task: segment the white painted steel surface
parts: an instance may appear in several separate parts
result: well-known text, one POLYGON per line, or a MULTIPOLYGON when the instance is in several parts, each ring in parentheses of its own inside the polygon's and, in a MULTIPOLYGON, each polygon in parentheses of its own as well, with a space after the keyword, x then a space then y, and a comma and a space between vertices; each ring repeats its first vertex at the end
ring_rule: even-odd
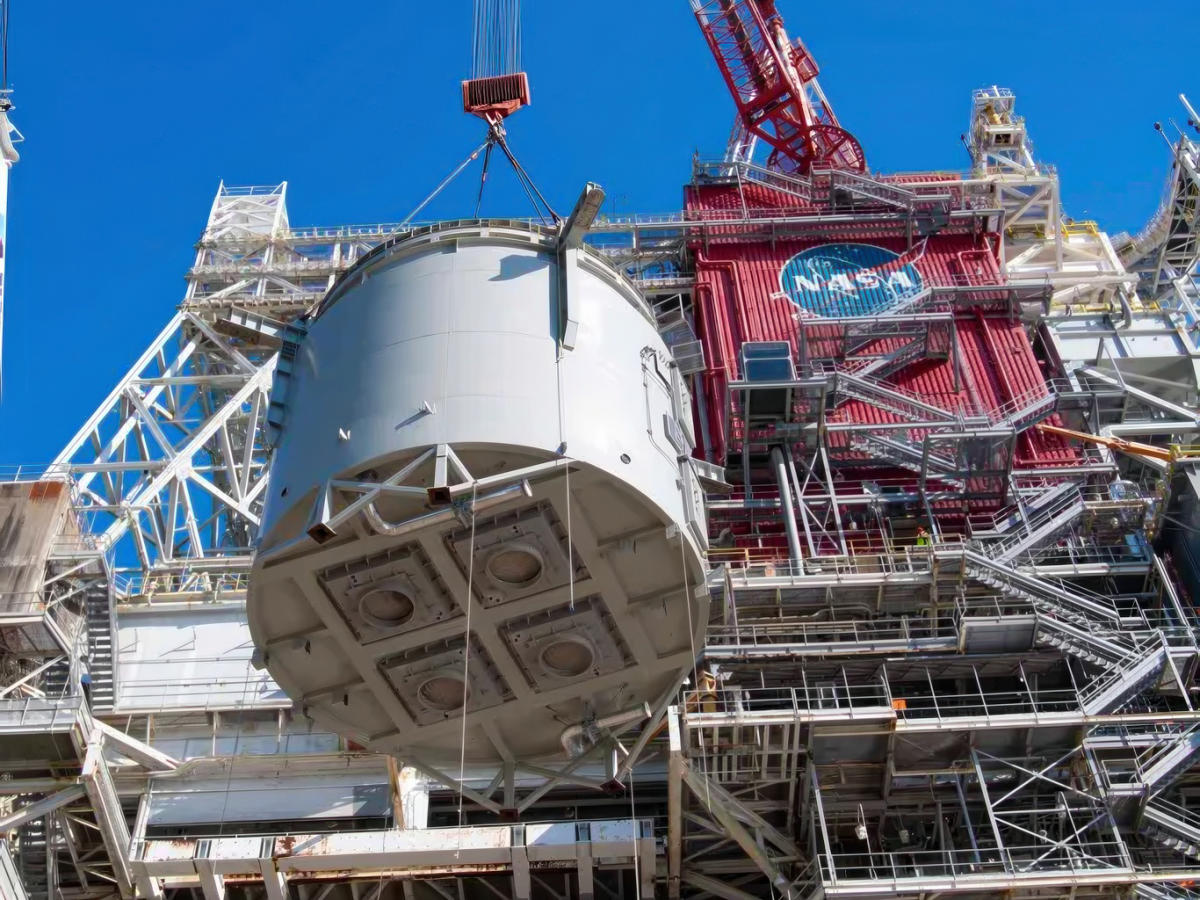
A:
MULTIPOLYGON (((316 720, 366 745, 441 765, 459 759, 467 597, 473 596, 468 681, 467 759, 548 758, 582 751, 589 741, 565 729, 653 703, 692 662, 693 637, 705 624, 702 499, 690 461, 691 402, 639 294, 598 256, 587 250, 558 251, 556 233, 523 226, 472 225, 425 233, 380 249, 346 274, 317 310, 292 364, 276 377, 274 421, 282 426, 271 468, 271 487, 247 606, 251 632, 273 677, 316 720), (571 350, 561 350, 557 337, 563 310, 578 327, 571 350), (373 487, 373 507, 344 517, 338 514, 373 487), (461 504, 456 511, 429 490, 443 487, 461 504), (472 535, 469 507, 473 493, 480 499, 472 535)), ((645 718, 634 713, 625 730, 645 718)))

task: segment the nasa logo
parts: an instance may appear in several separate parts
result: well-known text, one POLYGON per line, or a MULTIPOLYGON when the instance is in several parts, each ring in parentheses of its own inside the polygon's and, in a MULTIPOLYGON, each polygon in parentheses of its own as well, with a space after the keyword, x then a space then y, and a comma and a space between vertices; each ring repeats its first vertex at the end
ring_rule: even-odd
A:
POLYGON ((911 263, 893 251, 870 244, 846 243, 823 245, 807 249, 791 257, 780 272, 781 293, 806 314, 821 317, 839 317, 877 314, 911 300, 921 293, 923 286, 921 275, 911 263))

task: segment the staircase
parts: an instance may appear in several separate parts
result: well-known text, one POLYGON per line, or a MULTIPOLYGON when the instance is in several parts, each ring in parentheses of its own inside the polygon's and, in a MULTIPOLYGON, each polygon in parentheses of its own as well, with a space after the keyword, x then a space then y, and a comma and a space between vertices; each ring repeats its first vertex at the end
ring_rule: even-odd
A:
POLYGON ((71 682, 71 669, 69 660, 63 659, 48 668, 42 673, 39 687, 44 693, 47 699, 57 699, 73 694, 75 686, 71 682))
POLYGON ((1142 764, 1140 780, 1145 786, 1147 793, 1151 795, 1169 784, 1180 774, 1192 764, 1200 750, 1200 723, 1194 723, 1189 727, 1184 729, 1171 740, 1155 750, 1142 764))
POLYGON ((26 823, 17 829, 17 870, 28 900, 50 900, 51 868, 53 861, 49 846, 49 836, 47 832, 47 819, 43 817, 26 823))
POLYGON ((1089 595, 1043 578, 1026 575, 976 551, 957 551, 969 575, 1005 596, 1031 602, 1039 613, 1071 623, 1085 630, 1100 628, 1115 631, 1121 626, 1120 614, 1107 598, 1097 595, 1089 595))
MULTIPOLYGON (((1027 520, 1035 516, 1048 506, 1057 502, 1062 496, 1079 490, 1076 484, 1070 481, 1059 481, 1047 489, 1043 489, 1031 500, 1021 503, 1018 508, 1002 516, 998 514, 987 521, 984 526, 971 525, 971 537, 981 543, 1005 536, 1022 528, 1027 520)), ((1014 486, 1011 490, 1014 495, 1018 492, 1014 486)))
POLYGON ((1141 834, 1161 845, 1200 861, 1200 815, 1179 805, 1161 798, 1153 798, 1143 806, 1139 829, 1141 834))
POLYGON ((25 890, 16 864, 13 859, 11 851, 7 841, 0 840, 0 896, 8 900, 28 900, 28 896, 25 890))
POLYGON ((853 375, 863 378, 882 379, 902 369, 915 360, 929 358, 926 335, 922 332, 890 352, 868 360, 864 364, 853 369, 853 375))
POLYGON ((1009 562, 1053 539, 1076 522, 1086 509, 1084 497, 1077 485, 1068 482, 1051 491, 1038 502, 1028 507, 1029 516, 1022 521, 1018 532, 988 544, 987 550, 994 559, 1001 562, 1009 562))
POLYGON ((84 602, 87 631, 88 669, 91 680, 91 690, 90 706, 93 711, 102 713, 111 712, 115 703, 116 673, 113 638, 115 632, 109 580, 97 583, 87 589, 84 602))
POLYGON ((964 416, 957 412, 926 402, 918 396, 861 374, 839 371, 834 376, 833 390, 835 395, 835 403, 849 399, 856 399, 889 411, 900 417, 915 422, 922 422, 956 426, 975 424, 986 427, 990 424, 985 416, 964 416))
POLYGON ((1120 614, 1099 595, 1088 596, 1042 579, 1031 577, 1007 568, 1001 562, 972 551, 963 553, 965 569, 977 580, 1004 595, 1030 602, 1038 613, 1040 641, 1100 670, 1101 674, 1080 690, 1081 709, 1090 716, 1112 711, 1158 680, 1167 661, 1169 649, 1159 636, 1144 640, 1120 630, 1120 614))
POLYGON ((961 486, 962 467, 953 459, 932 450, 928 438, 920 444, 908 439, 903 432, 890 432, 876 433, 864 432, 853 435, 850 443, 853 450, 869 454, 875 460, 885 460, 899 467, 930 476, 947 480, 961 486))
POLYGON ((1057 407, 1057 395, 1051 387, 1039 384, 1009 401, 1002 406, 989 412, 988 418, 995 425, 1007 426, 1018 432, 1026 429, 1054 413, 1057 407))

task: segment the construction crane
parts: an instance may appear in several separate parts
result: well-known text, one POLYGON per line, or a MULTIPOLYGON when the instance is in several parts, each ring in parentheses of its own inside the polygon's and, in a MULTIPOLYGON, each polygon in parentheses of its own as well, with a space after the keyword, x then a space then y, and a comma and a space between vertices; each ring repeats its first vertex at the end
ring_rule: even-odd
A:
POLYGON ((841 126, 817 82, 818 66, 801 41, 790 39, 773 0, 691 0, 693 11, 738 108, 739 126, 735 126, 730 152, 742 153, 748 142, 739 132, 765 141, 773 149, 767 164, 782 170, 806 175, 815 169, 837 169, 861 172, 866 170, 865 156, 857 140, 841 126))
POLYGON ((1046 424, 1038 424, 1037 429, 1044 433, 1053 434, 1070 439, 1093 443, 1132 456, 1157 460, 1166 463, 1172 463, 1181 455, 1173 448, 1165 448, 1138 442, 1129 441, 1118 437, 1106 437, 1046 424))
POLYGON ((10 0, 0 0, 0 379, 2 379, 2 353, 4 298, 4 285, 7 229, 8 183, 9 170, 20 158, 13 144, 23 139, 20 133, 9 120, 8 114, 12 107, 8 77, 8 44, 10 0))

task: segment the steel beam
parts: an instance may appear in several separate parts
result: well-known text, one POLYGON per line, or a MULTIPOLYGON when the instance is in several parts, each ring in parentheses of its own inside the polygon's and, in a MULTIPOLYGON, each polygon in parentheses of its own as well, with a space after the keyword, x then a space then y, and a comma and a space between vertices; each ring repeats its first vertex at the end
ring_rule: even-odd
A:
POLYGON ((41 818, 65 805, 73 802, 84 796, 86 792, 82 785, 73 785, 42 799, 29 804, 18 809, 6 816, 0 818, 0 832, 15 829, 31 821, 41 818))

